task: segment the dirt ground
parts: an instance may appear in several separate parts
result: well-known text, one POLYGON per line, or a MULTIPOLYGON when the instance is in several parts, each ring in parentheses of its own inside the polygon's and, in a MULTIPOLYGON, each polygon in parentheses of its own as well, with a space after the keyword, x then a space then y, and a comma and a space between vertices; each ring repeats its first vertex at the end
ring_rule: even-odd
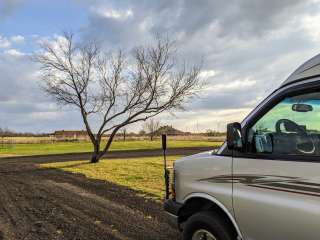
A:
MULTIPOLYGON (((59 160, 63 162, 63 156, 56 157, 35 157, 0 159, 0 240, 6 239, 11 240, 38 240, 65 239, 76 240, 83 239, 87 240, 94 239, 117 239, 121 240, 132 239, 167 239, 179 239, 179 233, 168 225, 162 208, 162 204, 139 196, 139 192, 107 182, 87 179, 82 175, 77 175, 53 169, 39 169, 37 164, 59 160)), ((67 160, 73 159, 68 154, 67 160)), ((172 152, 172 154, 182 154, 179 152, 172 152)), ((122 158, 127 154, 122 153, 122 158)))

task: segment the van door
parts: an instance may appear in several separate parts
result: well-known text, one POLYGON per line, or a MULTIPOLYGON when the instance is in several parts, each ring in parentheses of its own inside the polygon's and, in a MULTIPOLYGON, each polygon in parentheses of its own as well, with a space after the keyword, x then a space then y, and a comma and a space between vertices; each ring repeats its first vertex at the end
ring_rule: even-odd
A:
POLYGON ((235 216, 243 235, 249 240, 283 240, 287 239, 294 240, 318 240, 320 236, 320 141, 320 93, 315 92, 292 95, 281 100, 257 120, 249 124, 246 130, 246 149, 244 153, 234 153, 233 163, 233 195, 235 216))

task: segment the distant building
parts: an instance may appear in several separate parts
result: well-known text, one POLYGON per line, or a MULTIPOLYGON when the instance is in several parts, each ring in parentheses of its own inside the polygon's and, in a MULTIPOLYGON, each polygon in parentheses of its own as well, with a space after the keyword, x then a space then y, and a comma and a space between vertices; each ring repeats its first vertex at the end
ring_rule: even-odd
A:
POLYGON ((166 125, 161 127, 157 130, 155 135, 160 135, 165 134, 169 136, 176 136, 187 135, 191 133, 184 132, 174 128, 172 126, 166 125))
POLYGON ((86 131, 82 130, 59 130, 54 132, 53 137, 57 140, 87 140, 89 137, 86 131))

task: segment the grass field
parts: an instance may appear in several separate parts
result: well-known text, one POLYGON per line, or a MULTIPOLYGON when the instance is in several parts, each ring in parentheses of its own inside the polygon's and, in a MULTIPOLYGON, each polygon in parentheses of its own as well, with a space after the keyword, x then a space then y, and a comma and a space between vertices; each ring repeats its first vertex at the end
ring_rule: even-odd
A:
MULTIPOLYGON (((91 143, 87 142, 60 142, 58 143, 34 144, 21 144, 5 145, 5 147, 0 147, 0 157, 9 156, 21 156, 54 154, 67 153, 73 153, 88 152, 92 151, 92 147, 91 143)), ((141 140, 143 141, 116 141, 112 143, 110 151, 123 150, 151 149, 161 148, 161 144, 160 140, 154 141, 141 140)), ((205 141, 177 140, 169 141, 168 142, 168 148, 191 147, 201 147, 210 146, 214 147, 219 146, 223 143, 219 142, 205 141)))
MULTIPOLYGON (((54 168, 74 173, 79 173, 83 174, 88 178, 103 180, 111 182, 137 190, 142 191, 146 197, 150 197, 158 200, 163 199, 164 195, 163 159, 162 157, 147 157, 149 158, 129 159, 103 160, 96 164, 91 164, 86 161, 76 161, 64 162, 41 164, 40 168, 54 168)), ((170 156, 168 159, 169 165, 181 156, 170 156)))

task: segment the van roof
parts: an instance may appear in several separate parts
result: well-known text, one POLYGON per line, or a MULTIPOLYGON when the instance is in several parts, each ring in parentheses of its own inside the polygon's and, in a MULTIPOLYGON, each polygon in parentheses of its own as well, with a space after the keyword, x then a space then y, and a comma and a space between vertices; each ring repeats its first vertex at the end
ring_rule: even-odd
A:
POLYGON ((295 82, 301 81, 307 78, 318 76, 320 76, 320 54, 318 54, 304 63, 295 70, 281 85, 281 87, 288 85, 295 82))

